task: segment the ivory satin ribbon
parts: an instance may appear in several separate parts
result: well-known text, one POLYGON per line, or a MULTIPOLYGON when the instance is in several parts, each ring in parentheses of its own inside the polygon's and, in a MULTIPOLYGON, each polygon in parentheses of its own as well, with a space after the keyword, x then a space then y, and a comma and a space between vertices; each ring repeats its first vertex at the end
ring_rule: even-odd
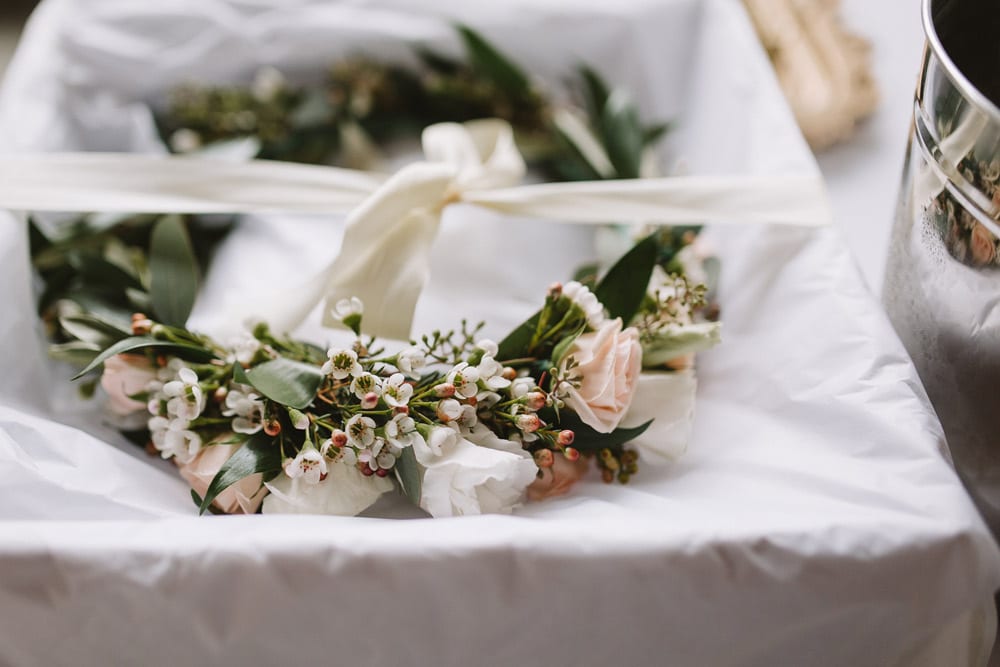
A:
MULTIPOLYGON (((347 225, 340 255, 300 289, 253 303, 253 312, 232 314, 265 317, 278 331, 291 331, 325 298, 328 307, 343 297, 358 296, 365 302, 364 326, 367 334, 407 340, 415 306, 429 273, 429 254, 445 206, 462 202, 510 215, 571 223, 603 224, 615 221, 638 221, 657 224, 762 223, 808 226, 829 225, 831 213, 823 182, 818 176, 742 177, 690 177, 521 185, 526 166, 515 144, 512 128, 503 121, 492 119, 461 124, 447 123, 428 126, 422 136, 425 161, 408 165, 391 177, 343 169, 262 161, 234 163, 189 157, 89 153, 0 156, 0 208, 16 210, 193 213, 348 212, 347 225)), ((327 306, 323 324, 336 325, 327 306)))

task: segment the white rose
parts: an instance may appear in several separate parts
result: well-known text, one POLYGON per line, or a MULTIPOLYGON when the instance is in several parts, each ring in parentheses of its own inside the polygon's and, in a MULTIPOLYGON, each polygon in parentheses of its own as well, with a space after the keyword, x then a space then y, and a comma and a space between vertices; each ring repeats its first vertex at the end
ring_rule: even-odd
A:
POLYGON ((302 477, 291 479, 286 475, 280 475, 265 485, 270 492, 264 499, 262 513, 315 514, 354 516, 371 506, 381 495, 394 488, 390 479, 376 476, 365 477, 356 467, 337 463, 330 465, 325 479, 314 484, 307 483, 302 477))
POLYGON ((537 467, 531 458, 515 444, 498 438, 484 426, 479 425, 464 437, 443 426, 435 431, 451 431, 452 447, 445 449, 443 455, 436 455, 430 447, 415 446, 414 451, 420 464, 424 470, 420 506, 434 517, 496 513, 508 513, 522 501, 526 488, 536 479, 537 467), (475 444, 467 438, 479 440, 483 445, 475 444))

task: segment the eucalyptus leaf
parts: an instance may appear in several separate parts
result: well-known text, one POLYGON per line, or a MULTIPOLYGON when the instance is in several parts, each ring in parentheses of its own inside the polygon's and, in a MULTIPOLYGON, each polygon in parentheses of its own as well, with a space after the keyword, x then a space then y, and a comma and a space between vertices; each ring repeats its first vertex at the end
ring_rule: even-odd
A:
POLYGON ((601 116, 600 133, 607 154, 620 179, 639 178, 644 146, 644 132, 637 109, 625 91, 616 90, 609 96, 601 116))
POLYGON ((198 290, 199 278, 199 269, 184 220, 178 215, 168 215, 160 219, 154 227, 151 238, 149 264, 151 281, 149 292, 153 309, 159 321, 169 325, 183 327, 193 307, 198 290))
POLYGON ((599 300, 607 309, 610 317, 620 317, 627 326, 635 316, 645 297, 653 269, 656 264, 659 248, 655 232, 638 243, 617 261, 600 282, 594 291, 599 300))
POLYGON ((662 139, 672 128, 672 124, 668 122, 647 126, 643 131, 643 146, 646 147, 653 145, 662 139))
POLYGON ((251 437, 223 464, 209 486, 199 508, 200 513, 204 514, 218 495, 234 484, 251 475, 259 473, 265 476, 280 472, 282 463, 280 447, 275 444, 274 438, 261 431, 251 437))
POLYGON ((154 348, 158 350, 167 351, 174 355, 187 360, 197 362, 207 362, 214 358, 214 354, 205 348, 192 345, 161 340, 150 337, 141 336, 126 338, 107 348, 93 359, 84 369, 74 376, 74 380, 83 376, 97 368, 107 359, 115 355, 143 349, 154 348))
POLYGON ((422 480, 419 466, 412 447, 405 447, 397 458, 395 466, 396 476, 406 497, 416 506, 420 506, 422 480))
POLYGON ((138 278, 118 265, 98 256, 89 253, 71 252, 68 257, 70 265, 77 270, 81 278, 85 283, 105 289, 116 290, 121 290, 125 288, 142 288, 142 284, 138 278))
POLYGON ((516 98, 524 96, 530 89, 530 83, 527 77, 521 69, 510 61, 476 31, 465 25, 457 25, 456 28, 464 43, 470 63, 475 70, 492 81, 501 90, 510 96, 516 98))
POLYGON ((264 396, 280 404, 298 409, 305 409, 313 402, 324 378, 322 371, 319 367, 283 358, 279 358, 253 367, 245 372, 245 379, 264 396))

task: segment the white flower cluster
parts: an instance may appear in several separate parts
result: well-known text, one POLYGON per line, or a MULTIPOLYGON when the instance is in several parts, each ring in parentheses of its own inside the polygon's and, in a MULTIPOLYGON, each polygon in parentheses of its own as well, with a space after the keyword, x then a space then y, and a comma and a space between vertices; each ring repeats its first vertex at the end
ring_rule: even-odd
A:
POLYGON ((147 390, 149 397, 147 408, 152 417, 148 421, 152 442, 165 458, 175 457, 182 463, 190 462, 202 447, 201 437, 191 428, 191 422, 198 418, 204 409, 206 400, 195 372, 184 365, 182 361, 175 358, 164 368, 159 371, 157 379, 149 383, 147 390))
POLYGON ((569 299, 578 306, 585 313, 588 325, 593 329, 597 329, 603 324, 606 319, 606 314, 602 305, 595 294, 586 286, 577 281, 571 281, 562 286, 562 295, 569 299))

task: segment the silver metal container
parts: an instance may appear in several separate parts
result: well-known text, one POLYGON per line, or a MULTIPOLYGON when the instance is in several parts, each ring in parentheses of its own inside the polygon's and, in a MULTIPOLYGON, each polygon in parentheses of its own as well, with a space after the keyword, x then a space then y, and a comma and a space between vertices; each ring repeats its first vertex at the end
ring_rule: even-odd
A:
POLYGON ((890 318, 911 355, 944 428, 956 468, 995 535, 1000 535, 1000 223, 1000 0, 923 0, 923 19, 927 42, 915 99, 912 130, 888 260, 883 299, 890 318))

